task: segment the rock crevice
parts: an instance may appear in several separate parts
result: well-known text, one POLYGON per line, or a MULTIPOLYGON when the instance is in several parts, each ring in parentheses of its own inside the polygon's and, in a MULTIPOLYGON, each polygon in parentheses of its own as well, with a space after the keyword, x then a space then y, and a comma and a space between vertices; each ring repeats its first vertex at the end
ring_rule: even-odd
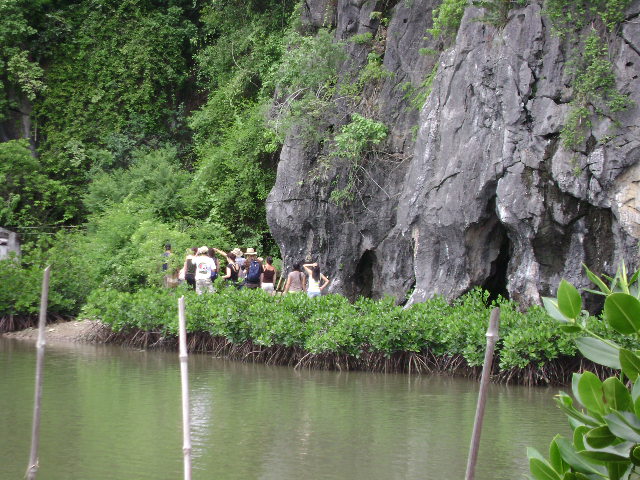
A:
MULTIPOLYGON (((366 160, 366 174, 352 203, 339 205, 331 200, 331 184, 305 181, 317 154, 305 147, 296 136, 290 134, 281 155, 276 184, 267 200, 268 222, 288 265, 309 256, 319 259, 327 275, 333 279, 330 290, 352 297, 394 295, 401 302, 413 288, 409 303, 421 301, 438 294, 451 299, 478 285, 526 304, 539 303, 541 296, 553 294, 561 277, 581 287, 589 284, 580 265, 585 262, 597 272, 612 274, 623 259, 632 267, 637 266, 640 231, 640 142, 637 136, 640 112, 638 25, 627 21, 609 44, 618 85, 636 104, 612 120, 604 116, 594 116, 582 151, 567 150, 559 136, 567 120, 572 97, 569 61, 572 46, 552 34, 537 2, 513 11, 501 30, 477 21, 483 12, 468 6, 454 44, 438 57, 418 54, 421 48, 436 48, 423 38, 431 23, 430 13, 438 1, 398 2, 392 10, 384 47, 384 66, 393 74, 375 89, 368 90, 367 105, 377 105, 372 113, 389 127, 388 154, 405 159, 402 163, 366 160), (438 70, 423 108, 415 111, 397 82, 407 79, 414 88, 422 83, 437 63, 438 70)), ((378 26, 368 20, 376 2, 338 2, 336 9, 336 38, 345 38, 367 29, 375 35, 378 26)), ((345 178, 347 166, 334 165, 328 179, 337 182, 345 178)), ((360 67, 368 54, 360 45, 349 45, 360 67)), ((635 0, 629 12, 638 12, 640 1, 635 0)))

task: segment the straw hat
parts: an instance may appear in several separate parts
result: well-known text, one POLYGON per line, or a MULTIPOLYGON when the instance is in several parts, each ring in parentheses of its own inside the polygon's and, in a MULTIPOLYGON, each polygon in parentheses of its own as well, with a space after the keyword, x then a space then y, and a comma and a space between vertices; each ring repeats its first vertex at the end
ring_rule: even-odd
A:
POLYGON ((208 247, 206 246, 202 246, 198 248, 197 253, 198 254, 207 254, 208 252, 208 247))
POLYGON ((257 252, 252 248, 248 248, 246 252, 245 253, 246 256, 253 255, 257 255, 257 252))
POLYGON ((233 253, 236 257, 238 256, 242 256, 243 253, 242 252, 240 248, 236 247, 230 252, 233 253))

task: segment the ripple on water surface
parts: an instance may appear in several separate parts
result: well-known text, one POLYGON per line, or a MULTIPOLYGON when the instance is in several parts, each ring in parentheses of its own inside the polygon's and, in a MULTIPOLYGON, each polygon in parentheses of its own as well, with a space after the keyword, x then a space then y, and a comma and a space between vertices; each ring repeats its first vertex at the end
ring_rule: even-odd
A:
MULTIPOLYGON (((311 371, 230 362, 194 354, 189 360, 194 478, 253 479, 463 479, 477 396, 477 383, 442 377, 311 371)), ((104 346, 71 344, 46 346, 39 477, 45 480, 172 479, 182 478, 182 435, 179 362, 176 353, 136 351, 104 346)), ((476 480, 515 480, 527 474, 526 446, 534 446, 545 451, 555 432, 569 433, 566 421, 552 403, 556 390, 491 385, 476 480)), ((29 453, 36 348, 32 344, 0 338, 0 452, 0 479, 23 478, 29 453)))

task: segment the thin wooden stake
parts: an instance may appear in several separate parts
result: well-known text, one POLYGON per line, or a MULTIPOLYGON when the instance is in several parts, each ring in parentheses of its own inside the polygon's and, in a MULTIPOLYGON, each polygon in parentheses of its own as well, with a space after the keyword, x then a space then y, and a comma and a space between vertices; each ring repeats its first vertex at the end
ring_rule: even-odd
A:
POLYGON ((182 396, 183 434, 184 475, 184 480, 191 480, 191 450, 190 427, 189 396, 188 363, 186 327, 185 310, 185 303, 184 296, 181 296, 178 302, 179 310, 179 355, 181 370, 182 396))
POLYGON ((487 394, 492 367, 495 345, 498 339, 498 332, 500 313, 500 309, 496 307, 492 310, 488 329, 486 334, 487 340, 487 345, 485 353, 483 370, 481 380, 480 389, 471 441, 466 473, 465 480, 474 480, 475 470, 478 454, 487 394))
POLYGON ((39 317, 38 337, 36 346, 37 350, 35 387, 35 395, 32 428, 32 437, 29 464, 27 469, 26 476, 27 480, 35 480, 39 466, 38 461, 38 455, 40 431, 40 421, 44 357, 46 341, 45 336, 46 319, 47 313, 50 270, 48 265, 44 271, 41 294, 41 299, 39 317))

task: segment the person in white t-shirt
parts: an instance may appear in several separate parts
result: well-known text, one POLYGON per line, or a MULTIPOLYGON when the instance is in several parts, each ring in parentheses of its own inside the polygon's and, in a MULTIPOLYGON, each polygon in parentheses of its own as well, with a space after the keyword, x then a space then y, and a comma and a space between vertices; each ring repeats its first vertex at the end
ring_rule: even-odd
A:
POLYGON ((214 288, 211 279, 211 273, 216 267, 214 260, 208 255, 208 247, 203 246, 198 248, 196 257, 193 260, 196 266, 195 279, 195 287, 196 293, 200 295, 205 291, 214 292, 214 288))

